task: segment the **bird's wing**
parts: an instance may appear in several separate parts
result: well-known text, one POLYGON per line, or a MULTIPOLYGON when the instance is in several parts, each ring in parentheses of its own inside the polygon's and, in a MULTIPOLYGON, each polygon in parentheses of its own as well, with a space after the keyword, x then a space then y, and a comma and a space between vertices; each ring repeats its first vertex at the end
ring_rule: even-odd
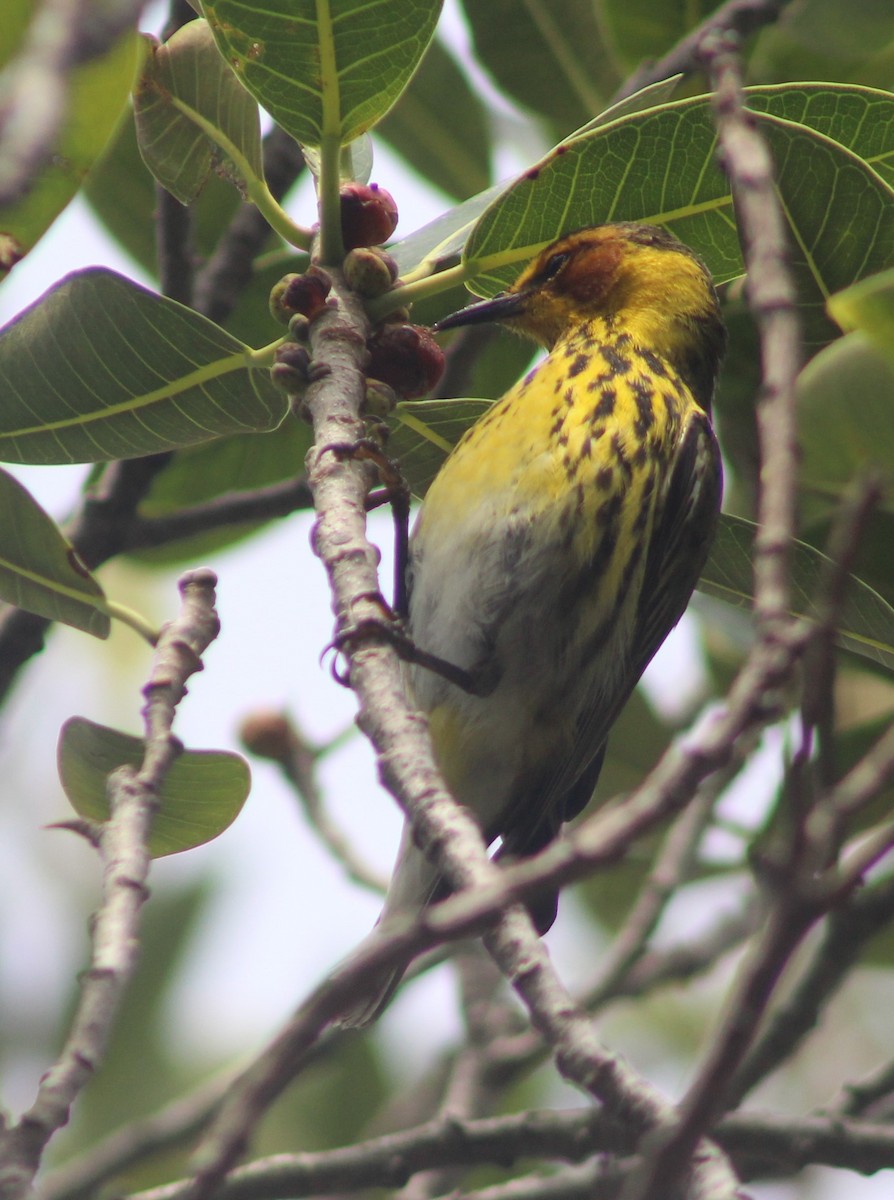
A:
POLYGON ((625 684, 608 697, 603 689, 581 715, 573 753, 552 764, 548 777, 521 781, 501 829, 507 852, 524 855, 536 852, 555 836, 561 824, 582 812, 590 800, 601 767, 606 738, 646 666, 683 613, 706 560, 719 509, 722 474, 719 451, 708 417, 700 412, 689 419, 680 437, 672 468, 658 499, 655 525, 650 538, 627 672, 618 672, 625 684))
POLYGON ((722 487, 722 469, 719 449, 707 415, 699 411, 689 419, 682 433, 672 469, 664 488, 647 558, 634 640, 631 677, 637 681, 667 635, 683 614, 706 561, 718 519, 722 487))

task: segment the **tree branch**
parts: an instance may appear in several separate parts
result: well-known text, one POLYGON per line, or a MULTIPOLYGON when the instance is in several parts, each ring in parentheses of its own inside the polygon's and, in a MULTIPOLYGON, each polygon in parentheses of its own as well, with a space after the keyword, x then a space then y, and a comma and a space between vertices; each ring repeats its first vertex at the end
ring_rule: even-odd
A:
POLYGON ((182 603, 180 615, 162 629, 144 694, 145 752, 140 770, 122 766, 108 780, 110 817, 100 830, 98 845, 103 862, 103 898, 93 921, 93 947, 90 967, 83 976, 80 998, 62 1054, 41 1080, 35 1101, 16 1124, 0 1134, 0 1197, 4 1200, 17 1200, 28 1195, 44 1150, 53 1134, 67 1123, 73 1103, 103 1059, 121 997, 137 962, 140 913, 148 892, 146 885, 150 862, 148 840, 162 782, 182 747, 171 731, 176 708, 185 692, 185 679, 202 668, 201 656, 220 628, 213 605, 215 577, 208 570, 186 573, 180 580, 182 603))
MULTIPOLYGON (((598 1154, 616 1157, 632 1150, 631 1134, 591 1107, 557 1111, 540 1111, 469 1121, 446 1116, 402 1132, 327 1151, 276 1155, 234 1170, 217 1194, 217 1200, 270 1200, 364 1190, 370 1187, 397 1188, 420 1172, 483 1165, 513 1166, 533 1158, 577 1164, 598 1154)), ((869 1173, 888 1168, 894 1160, 894 1127, 834 1116, 794 1117, 772 1113, 732 1113, 717 1126, 717 1139, 741 1167, 744 1177, 793 1175, 807 1165, 817 1163, 869 1173)), ((187 1200, 190 1181, 182 1180, 133 1194, 128 1200, 187 1200)), ((607 1168, 605 1178, 613 1178, 616 1197, 620 1171, 607 1168)), ((507 1196, 515 1196, 514 1180, 505 1186, 507 1196)), ((538 1176, 543 1185, 553 1178, 538 1176)))

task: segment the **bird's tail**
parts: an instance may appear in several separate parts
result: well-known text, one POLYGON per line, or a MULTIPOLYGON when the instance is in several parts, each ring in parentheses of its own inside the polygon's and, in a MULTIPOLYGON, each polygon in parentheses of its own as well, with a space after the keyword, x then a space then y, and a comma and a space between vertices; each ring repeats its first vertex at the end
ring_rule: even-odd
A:
MULTIPOLYGON (((405 827, 394 871, 383 910, 375 927, 351 954, 344 965, 348 965, 381 943, 387 935, 383 932, 390 918, 400 914, 412 916, 421 911, 431 900, 438 887, 438 873, 414 844, 409 828, 405 827)), ((413 957, 409 956, 395 965, 375 971, 366 976, 361 983, 362 991, 358 998, 338 1019, 338 1024, 345 1028, 362 1028, 374 1022, 389 1003, 413 957)))
MULTIPOLYGON (((401 981, 410 961, 410 959, 370 975, 362 980, 362 992, 338 1018, 336 1023, 341 1029, 362 1029, 372 1024, 380 1015, 390 1002, 401 981)), ((377 937, 378 930, 374 929, 368 937, 360 944, 359 951, 365 950, 377 937)))

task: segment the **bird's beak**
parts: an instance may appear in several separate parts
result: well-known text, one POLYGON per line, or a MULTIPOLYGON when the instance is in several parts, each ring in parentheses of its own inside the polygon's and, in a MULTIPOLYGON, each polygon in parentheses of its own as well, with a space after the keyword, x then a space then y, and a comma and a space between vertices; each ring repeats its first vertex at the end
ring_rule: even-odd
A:
POLYGON ((447 316, 433 325, 432 329, 437 332, 470 325, 510 319, 523 315, 527 307, 527 295, 523 292, 502 292, 490 299, 480 301, 447 316))

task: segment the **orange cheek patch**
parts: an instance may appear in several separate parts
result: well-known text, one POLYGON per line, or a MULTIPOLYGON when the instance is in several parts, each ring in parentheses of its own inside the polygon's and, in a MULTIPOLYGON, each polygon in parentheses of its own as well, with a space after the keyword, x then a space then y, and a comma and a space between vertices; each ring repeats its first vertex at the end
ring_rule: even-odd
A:
POLYGON ((575 257, 566 269, 562 284, 567 292, 582 304, 596 304, 607 294, 616 279, 623 256, 623 247, 618 241, 611 241, 593 247, 586 252, 575 257))

